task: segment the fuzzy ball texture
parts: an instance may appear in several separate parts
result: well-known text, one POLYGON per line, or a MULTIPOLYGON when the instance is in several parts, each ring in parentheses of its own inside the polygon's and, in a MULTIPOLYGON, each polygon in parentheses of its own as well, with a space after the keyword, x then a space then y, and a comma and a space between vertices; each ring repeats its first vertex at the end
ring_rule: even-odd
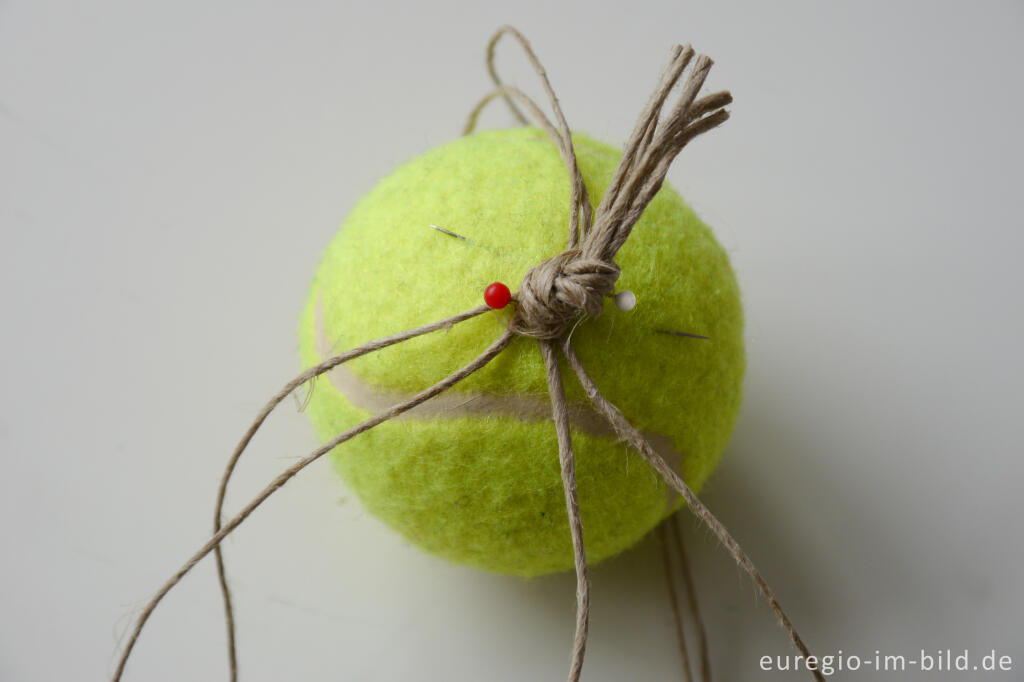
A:
MULTIPOLYGON (((546 134, 531 127, 464 136, 400 167, 359 202, 325 252, 301 321, 300 350, 304 367, 377 338, 423 325, 480 305, 486 285, 499 280, 515 290, 527 269, 566 248, 570 187, 564 163, 546 134), (467 237, 466 242, 430 228, 432 224, 467 237)), ((417 545, 445 558, 496 572, 530 576, 571 569, 573 556, 544 368, 535 340, 520 337, 490 364, 449 391, 446 400, 406 418, 385 422, 331 452, 337 470, 365 508, 417 545)), ((699 490, 718 462, 738 414, 745 363, 739 290, 727 256, 708 228, 667 185, 650 204, 615 260, 623 270, 616 289, 635 292, 636 308, 624 313, 608 298, 602 315, 581 322, 571 336, 578 354, 602 392, 641 430, 654 436, 694 490, 699 490), (706 335, 709 341, 663 333, 677 331, 706 335)), ((388 405, 426 388, 475 358, 503 331, 515 304, 452 327, 364 356, 317 380, 307 412, 325 441, 388 405)), ((649 466, 583 409, 573 425, 579 495, 588 560, 595 562, 627 549, 681 504, 649 466)), ((619 163, 620 152, 582 135, 574 136, 577 156, 595 207, 619 163)), ((582 407, 587 401, 572 371, 562 363, 568 400, 582 407)))

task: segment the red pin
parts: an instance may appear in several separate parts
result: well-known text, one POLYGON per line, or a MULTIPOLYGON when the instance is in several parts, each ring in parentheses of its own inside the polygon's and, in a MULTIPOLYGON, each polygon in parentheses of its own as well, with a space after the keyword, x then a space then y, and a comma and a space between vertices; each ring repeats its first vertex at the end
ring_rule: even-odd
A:
POLYGON ((508 287, 504 283, 496 282, 489 285, 484 292, 484 300, 487 306, 493 309, 501 309, 508 305, 511 299, 511 293, 508 287))

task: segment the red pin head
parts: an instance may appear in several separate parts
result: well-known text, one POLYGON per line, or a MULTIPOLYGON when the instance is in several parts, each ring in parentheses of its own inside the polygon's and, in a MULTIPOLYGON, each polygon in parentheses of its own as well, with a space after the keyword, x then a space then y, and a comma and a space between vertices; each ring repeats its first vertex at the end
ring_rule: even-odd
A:
POLYGON ((505 307, 511 300, 511 293, 508 287, 504 283, 496 282, 489 285, 484 292, 484 300, 487 306, 493 309, 500 309, 505 307))

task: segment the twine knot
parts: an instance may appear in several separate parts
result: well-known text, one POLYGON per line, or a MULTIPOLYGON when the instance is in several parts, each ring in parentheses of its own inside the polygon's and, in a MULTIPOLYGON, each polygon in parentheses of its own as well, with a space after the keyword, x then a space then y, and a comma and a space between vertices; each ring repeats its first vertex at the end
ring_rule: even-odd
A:
POLYGON ((560 339, 583 313, 596 318, 603 310, 603 298, 612 294, 621 269, 613 263, 583 256, 579 249, 570 249, 544 261, 530 269, 524 276, 517 298, 517 312, 509 328, 515 333, 540 339, 560 339))

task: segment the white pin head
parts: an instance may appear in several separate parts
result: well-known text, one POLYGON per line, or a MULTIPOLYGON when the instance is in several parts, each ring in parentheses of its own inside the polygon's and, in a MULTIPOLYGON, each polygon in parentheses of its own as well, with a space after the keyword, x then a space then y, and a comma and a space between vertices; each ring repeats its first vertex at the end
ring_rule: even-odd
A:
POLYGON ((624 290, 617 293, 614 297, 615 305, 622 311, 630 311, 635 307, 637 300, 633 292, 628 290, 624 290))

